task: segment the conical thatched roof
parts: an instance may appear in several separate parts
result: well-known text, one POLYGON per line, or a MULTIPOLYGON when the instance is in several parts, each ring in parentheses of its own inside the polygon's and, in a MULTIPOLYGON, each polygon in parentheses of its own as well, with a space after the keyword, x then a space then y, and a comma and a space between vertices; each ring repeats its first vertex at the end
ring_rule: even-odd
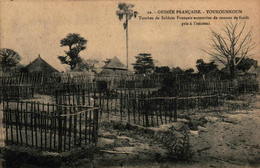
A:
POLYGON ((121 62, 117 57, 115 57, 107 61, 105 65, 103 66, 102 71, 98 74, 101 75, 109 75, 107 76, 114 75, 124 75, 129 74, 129 72, 124 64, 122 63, 121 62))
POLYGON ((116 56, 110 60, 105 64, 107 65, 104 65, 103 69, 107 69, 122 70, 127 70, 127 69, 123 63, 122 63, 116 56))
POLYGON ((29 72, 40 72, 49 73, 58 72, 58 70, 57 70, 53 67, 40 57, 40 54, 38 58, 37 58, 32 62, 28 65, 26 66, 26 70, 29 72))

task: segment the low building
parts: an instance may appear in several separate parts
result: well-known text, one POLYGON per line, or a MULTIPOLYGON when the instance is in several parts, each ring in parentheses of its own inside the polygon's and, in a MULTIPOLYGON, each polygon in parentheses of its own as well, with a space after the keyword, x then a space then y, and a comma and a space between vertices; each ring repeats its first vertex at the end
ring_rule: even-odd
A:
POLYGON ((108 60, 104 66, 103 65, 102 71, 98 74, 101 76, 117 76, 124 75, 129 73, 125 65, 115 56, 114 58, 108 60))
POLYGON ((107 88, 109 88, 111 89, 119 86, 121 82, 121 81, 126 79, 128 75, 132 75, 133 73, 129 71, 128 70, 124 64, 116 57, 113 58, 106 61, 104 66, 102 67, 102 71, 98 74, 96 76, 95 80, 98 81, 105 81, 107 84, 107 88))
POLYGON ((38 58, 37 58, 32 62, 25 67, 25 70, 30 73, 52 73, 59 72, 58 70, 53 67, 43 59, 42 59, 40 55, 39 54, 38 58))

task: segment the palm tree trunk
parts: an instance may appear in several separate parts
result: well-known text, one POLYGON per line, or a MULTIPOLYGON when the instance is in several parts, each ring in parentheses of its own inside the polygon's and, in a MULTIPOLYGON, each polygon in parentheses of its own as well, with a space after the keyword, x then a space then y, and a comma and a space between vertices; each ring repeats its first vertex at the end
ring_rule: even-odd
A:
POLYGON ((127 66, 126 64, 128 70, 128 21, 126 18, 126 62, 127 66))

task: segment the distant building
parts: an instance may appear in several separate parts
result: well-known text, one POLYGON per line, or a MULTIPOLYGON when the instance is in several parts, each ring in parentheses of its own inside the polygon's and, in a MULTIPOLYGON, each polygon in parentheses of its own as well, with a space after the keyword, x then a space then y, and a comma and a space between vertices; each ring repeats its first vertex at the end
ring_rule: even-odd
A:
POLYGON ((129 73, 125 65, 116 57, 113 58, 107 61, 105 65, 103 66, 102 71, 98 74, 102 76, 120 75, 129 74, 129 73))
POLYGON ((255 75, 259 74, 259 69, 260 67, 256 66, 251 66, 247 72, 247 73, 251 74, 255 74, 255 75))
POLYGON ((121 81, 127 77, 127 75, 131 75, 132 74, 120 60, 116 57, 113 58, 106 61, 104 66, 102 68, 101 72, 98 74, 97 75, 95 79, 97 81, 106 81, 107 85, 107 88, 114 88, 119 86, 121 81))
POLYGON ((260 68, 259 65, 256 69, 257 75, 257 79, 259 83, 260 81, 260 68))
POLYGON ((50 73, 59 72, 58 70, 53 67, 40 57, 40 56, 39 54, 38 58, 37 58, 32 62, 25 67, 25 70, 30 73, 36 72, 39 73, 37 72, 46 73, 50 73))
POLYGON ((259 82, 260 82, 260 67, 258 66, 251 66, 249 70, 248 69, 247 74, 254 75, 259 82))

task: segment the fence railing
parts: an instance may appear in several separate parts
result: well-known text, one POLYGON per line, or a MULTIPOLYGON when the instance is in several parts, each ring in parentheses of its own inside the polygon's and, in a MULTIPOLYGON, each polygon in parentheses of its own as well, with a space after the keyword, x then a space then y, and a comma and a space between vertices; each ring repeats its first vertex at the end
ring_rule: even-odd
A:
POLYGON ((30 98, 34 97, 34 88, 30 85, 1 85, 0 88, 0 102, 2 102, 4 100, 17 100, 23 98, 30 98))
POLYGON ((223 101, 220 100, 220 95, 217 94, 213 95, 196 96, 182 97, 161 97, 148 90, 138 90, 118 89, 120 90, 106 91, 106 92, 86 90, 66 90, 57 92, 56 97, 62 104, 72 104, 79 105, 84 104, 90 106, 97 105, 101 108, 100 119, 103 120, 117 120, 140 125, 145 126, 157 126, 171 122, 176 121, 179 114, 185 113, 191 111, 203 112, 210 111, 217 111, 218 107, 222 105, 223 101))
POLYGON ((52 104, 46 104, 35 102, 7 101, 5 101, 3 105, 4 121, 6 132, 6 145, 14 145, 27 146, 40 149, 43 151, 47 151, 60 152, 69 151, 76 148, 93 146, 97 143, 98 127, 98 117, 99 109, 95 107, 83 106, 52 104))
POLYGON ((65 85, 79 85, 86 89, 90 86, 93 88, 99 88, 102 81, 106 83, 106 87, 111 90, 111 89, 122 88, 134 89, 141 88, 157 88, 170 87, 178 92, 182 96, 188 96, 188 93, 196 94, 194 93, 208 92, 205 94, 213 94, 221 92, 229 93, 236 92, 241 92, 258 91, 258 83, 256 78, 245 76, 232 81, 233 80, 223 80, 217 79, 213 80, 209 79, 208 80, 204 80, 195 75, 191 75, 161 74, 153 74, 145 75, 141 74, 123 75, 114 75, 108 76, 98 75, 94 76, 93 74, 89 73, 55 73, 51 74, 41 73, 18 73, 11 76, 6 76, 0 77, 0 84, 5 85, 26 85, 28 84, 34 87, 36 92, 39 92, 43 94, 49 94, 55 92, 56 89, 65 85))

